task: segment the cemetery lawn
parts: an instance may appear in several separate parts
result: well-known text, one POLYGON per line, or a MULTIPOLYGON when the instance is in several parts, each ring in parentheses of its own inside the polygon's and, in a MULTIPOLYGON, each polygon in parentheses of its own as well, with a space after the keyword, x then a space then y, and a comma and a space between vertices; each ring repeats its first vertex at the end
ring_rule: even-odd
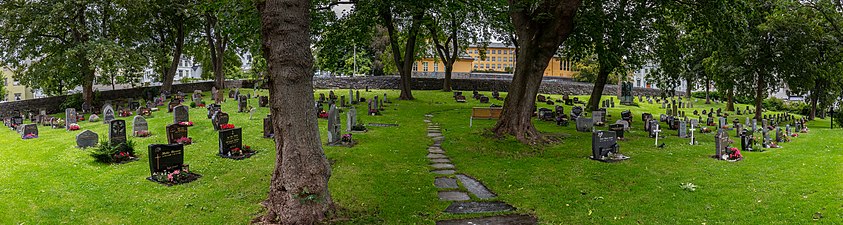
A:
MULTIPOLYGON (((690 146, 673 131, 665 129, 665 149, 656 148, 643 130, 641 112, 649 112, 657 116, 664 112, 658 105, 620 106, 608 109, 610 123, 620 118, 620 111, 630 109, 634 115, 632 130, 620 144, 622 153, 633 158, 619 163, 603 163, 586 159, 590 152, 590 133, 577 133, 574 125, 559 127, 550 122, 534 121, 539 130, 560 139, 557 143, 538 146, 523 145, 510 138, 498 140, 490 137, 488 131, 496 120, 475 120, 473 128, 468 126, 470 107, 489 106, 471 98, 465 103, 455 103, 450 92, 432 91, 414 91, 415 101, 397 101, 398 92, 391 90, 361 91, 362 98, 387 93, 391 102, 381 116, 367 116, 365 103, 356 105, 361 122, 400 124, 396 127, 369 127, 369 133, 353 134, 358 143, 354 148, 324 146, 325 152, 332 165, 330 191, 338 210, 331 223, 344 224, 432 224, 438 220, 476 216, 458 216, 442 213, 449 203, 438 200, 426 154, 431 141, 426 135, 425 114, 433 114, 432 121, 441 125, 445 139, 442 145, 459 172, 471 175, 484 183, 504 201, 518 208, 518 213, 535 215, 543 224, 631 224, 635 223, 686 224, 776 223, 801 224, 813 222, 843 223, 843 183, 838 178, 842 171, 843 130, 828 130, 829 120, 809 122, 810 132, 767 152, 744 152, 744 161, 732 163, 709 158, 714 152, 714 134, 697 134, 700 145, 690 146), (692 183, 698 187, 693 192, 679 187, 684 183, 692 183)), ((266 198, 275 156, 273 140, 262 138, 262 119, 270 110, 259 107, 251 121, 248 113, 237 113, 236 102, 230 99, 222 107, 231 117, 231 123, 243 129, 243 142, 260 153, 241 162, 217 157, 217 137, 203 108, 190 109, 190 119, 196 124, 188 130, 195 143, 185 147, 185 164, 203 177, 193 183, 168 187, 145 180, 150 175, 146 145, 166 142, 165 126, 174 120, 165 107, 148 120, 153 137, 133 139, 141 160, 121 165, 98 164, 88 155, 90 150, 75 149, 75 133, 39 126, 40 138, 22 141, 16 132, 6 129, 0 130, 0 183, 0 224, 245 224, 263 212, 260 202, 266 198)), ((106 138, 106 126, 100 122, 81 121, 82 130, 90 129, 106 138)), ((319 119, 321 141, 326 142, 327 120, 319 119)), ((694 105, 699 109, 726 107, 722 104, 705 105, 701 100, 694 105)), ((337 95, 347 95, 349 90, 335 90, 337 95)), ((126 121, 131 132, 131 117, 122 117, 126 121)), ((257 107, 257 99, 249 99, 249 104, 257 107)), ((544 103, 537 103, 538 107, 554 108, 544 103)), ((341 117, 344 131, 346 118, 344 112, 341 117)), ((491 103, 502 105, 501 101, 492 99, 491 103)))

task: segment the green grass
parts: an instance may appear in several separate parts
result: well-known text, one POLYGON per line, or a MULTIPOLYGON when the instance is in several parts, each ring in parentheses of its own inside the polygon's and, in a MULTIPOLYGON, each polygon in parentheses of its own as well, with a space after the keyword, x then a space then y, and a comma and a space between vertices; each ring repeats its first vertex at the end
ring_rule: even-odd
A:
MULTIPOLYGON (((342 224, 433 224, 436 220, 466 217, 440 213, 449 204, 438 200, 426 156, 431 140, 426 137, 424 114, 433 113, 433 121, 441 124, 446 139, 443 145, 459 171, 481 180, 503 200, 519 208, 519 212, 536 215, 543 224, 614 223, 712 224, 727 223, 810 223, 817 212, 823 214, 822 223, 843 223, 841 203, 843 184, 836 180, 841 172, 841 131, 828 129, 827 119, 809 123, 812 130, 777 149, 761 153, 744 153, 745 160, 735 163, 712 160, 714 134, 697 135, 701 145, 689 146, 687 140, 676 137, 676 131, 666 131, 666 149, 655 148, 643 129, 640 113, 650 112, 657 116, 664 111, 654 104, 609 109, 610 122, 619 119, 621 110, 631 109, 634 114, 633 132, 626 134, 628 140, 620 143, 622 152, 632 158, 624 162, 611 164, 587 160, 590 150, 590 133, 575 133, 574 126, 560 127, 548 122, 534 121, 540 131, 565 136, 560 143, 544 146, 524 146, 511 138, 499 140, 488 138, 487 130, 495 124, 495 120, 474 120, 474 127, 468 128, 469 108, 488 105, 472 100, 467 103, 454 103, 449 92, 415 91, 416 101, 396 101, 397 91, 375 90, 361 95, 367 98, 387 92, 393 101, 381 116, 367 116, 365 104, 357 104, 358 113, 364 123, 398 123, 400 127, 369 127, 369 132, 353 136, 359 142, 354 148, 324 147, 332 166, 330 188, 333 199, 339 209, 335 222, 342 224), (699 186, 695 192, 683 190, 679 184, 690 182, 699 186)), ((104 224, 245 224, 263 212, 260 202, 266 198, 275 157, 273 140, 261 138, 262 120, 269 108, 259 108, 252 121, 246 113, 236 113, 236 103, 230 99, 222 108, 231 115, 231 123, 244 129, 244 143, 261 152, 241 162, 217 157, 217 137, 203 108, 190 109, 191 119, 195 124, 189 132, 195 143, 186 147, 186 163, 204 178, 189 184, 167 187, 145 180, 149 175, 146 145, 166 142, 165 126, 172 122, 172 114, 157 112, 148 121, 153 137, 135 139, 142 160, 122 165, 96 164, 86 150, 75 149, 75 132, 39 127, 40 138, 22 141, 18 134, 8 129, 0 130, 0 199, 0 224, 104 224)), ((84 121, 79 125, 96 132, 103 138, 107 136, 105 124, 84 121)), ((326 142, 326 120, 319 120, 321 139, 326 142)), ((694 105, 701 110, 724 105, 705 105, 700 101, 694 105)), ((347 90, 336 90, 337 95, 347 94, 347 90)), ((257 99, 250 99, 250 105, 257 106, 257 99)), ((539 102, 539 107, 553 108, 539 102)))

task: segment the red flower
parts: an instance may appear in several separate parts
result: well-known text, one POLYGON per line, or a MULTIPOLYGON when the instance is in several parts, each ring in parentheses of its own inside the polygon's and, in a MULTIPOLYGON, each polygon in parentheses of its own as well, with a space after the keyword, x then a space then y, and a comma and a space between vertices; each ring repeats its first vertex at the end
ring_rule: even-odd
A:
POLYGON ((219 128, 224 129, 233 129, 236 127, 232 124, 223 124, 219 126, 221 127, 219 128))

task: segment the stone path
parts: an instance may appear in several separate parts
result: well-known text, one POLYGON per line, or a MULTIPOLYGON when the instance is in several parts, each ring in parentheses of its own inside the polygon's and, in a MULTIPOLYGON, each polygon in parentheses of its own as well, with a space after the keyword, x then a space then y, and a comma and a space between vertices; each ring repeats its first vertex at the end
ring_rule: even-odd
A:
MULTIPOLYGON (((456 167, 448 157, 446 151, 440 146, 445 139, 440 126, 431 122, 432 115, 426 115, 424 122, 428 125, 427 134, 434 142, 428 149, 427 157, 430 162, 430 172, 436 174, 434 184, 438 189, 438 196, 441 201, 451 201, 449 207, 445 209, 444 213, 457 214, 488 213, 499 213, 514 212, 516 208, 502 201, 495 201, 496 195, 478 180, 466 174, 458 173, 456 167)), ((436 225, 479 224, 485 224, 489 225, 498 224, 508 224, 529 225, 538 223, 534 216, 511 214, 509 215, 503 215, 464 219, 437 221, 436 225)))

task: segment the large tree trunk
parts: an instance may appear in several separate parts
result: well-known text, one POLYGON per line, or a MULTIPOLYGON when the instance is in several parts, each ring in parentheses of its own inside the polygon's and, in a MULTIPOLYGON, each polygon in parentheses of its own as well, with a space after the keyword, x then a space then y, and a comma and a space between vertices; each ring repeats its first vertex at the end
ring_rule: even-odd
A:
POLYGON ((452 73, 453 67, 453 63, 452 65, 451 63, 449 67, 447 62, 446 64, 445 73, 443 85, 443 91, 447 92, 451 92, 452 91, 451 84, 452 73))
POLYGON ((817 107, 820 93, 822 93, 822 91, 821 82, 816 82, 814 90, 811 94, 810 97, 811 110, 809 114, 809 120, 814 120, 816 117, 817 107))
POLYGON ((181 60, 181 56, 183 48, 184 43, 185 33, 184 21, 180 20, 176 22, 178 23, 176 38, 175 43, 175 48, 173 54, 173 58, 169 68, 167 70, 163 80, 161 91, 166 91, 172 94, 172 87, 173 81, 181 60))
POLYGON ((276 162, 270 185, 268 197, 264 204, 267 208, 267 214, 261 218, 261 222, 283 224, 316 224, 325 219, 333 204, 328 185, 331 169, 321 145, 317 119, 312 113, 315 102, 313 98, 312 71, 313 62, 310 37, 310 0, 268 0, 257 4, 261 13, 262 49, 267 62, 271 104, 271 111, 275 133, 276 151, 276 162))
POLYGON ((599 107, 600 102, 605 85, 608 79, 609 74, 611 70, 607 68, 601 64, 599 67, 598 75, 595 81, 591 95, 588 103, 586 107, 586 112, 596 111, 599 107))
POLYGON ((709 79, 707 77, 705 85, 705 93, 706 99, 705 104, 710 104, 710 85, 711 83, 709 79))
POLYGON ((686 99, 690 100, 691 96, 692 86, 692 81, 689 77, 689 79, 686 79, 686 91, 685 95, 686 99))
POLYGON ((393 58, 400 75, 399 89, 401 90, 399 99, 404 100, 413 100, 414 98, 411 91, 412 89, 412 66, 415 61, 415 50, 417 38, 424 14, 422 13, 424 12, 416 13, 412 16, 412 23, 409 28, 407 40, 405 44, 403 57, 398 42, 398 34, 396 34, 396 30, 392 13, 388 6, 384 6, 379 12, 380 16, 383 21, 388 33, 390 45, 393 53, 393 58))
POLYGON ((205 35, 208 42, 213 71, 215 80, 214 85, 219 90, 223 90, 225 87, 225 80, 223 68, 224 57, 224 53, 226 42, 222 37, 221 32, 216 28, 217 18, 209 13, 205 13, 206 20, 205 27, 205 35))
POLYGON ((735 111, 734 102, 734 91, 733 89, 729 89, 726 93, 727 102, 726 107, 726 111, 735 111))
POLYGON ((760 75, 762 74, 758 74, 756 82, 756 86, 755 107, 756 110, 755 117, 757 120, 761 120, 762 116, 762 102, 764 99, 764 91, 766 88, 765 83, 763 80, 763 76, 760 75))
POLYGON ((515 29, 518 42, 516 52, 516 65, 512 82, 509 87, 509 92, 506 97, 500 119, 492 130, 497 136, 512 135, 521 142, 530 144, 537 143, 542 137, 531 122, 536 96, 543 77, 543 72, 563 41, 569 37, 574 27, 574 19, 577 9, 582 3, 578 0, 564 0, 558 1, 545 0, 537 2, 541 6, 530 12, 524 7, 515 7, 521 2, 509 1, 510 7, 513 8, 509 13, 515 29), (540 14, 546 19, 536 19, 532 16, 540 14))
POLYGON ((81 63, 80 66, 84 77, 82 83, 83 89, 83 93, 82 91, 84 101, 88 106, 94 107, 93 102, 93 89, 92 87, 94 82, 95 76, 95 71, 91 68, 90 61, 85 53, 81 53, 80 59, 81 63))

